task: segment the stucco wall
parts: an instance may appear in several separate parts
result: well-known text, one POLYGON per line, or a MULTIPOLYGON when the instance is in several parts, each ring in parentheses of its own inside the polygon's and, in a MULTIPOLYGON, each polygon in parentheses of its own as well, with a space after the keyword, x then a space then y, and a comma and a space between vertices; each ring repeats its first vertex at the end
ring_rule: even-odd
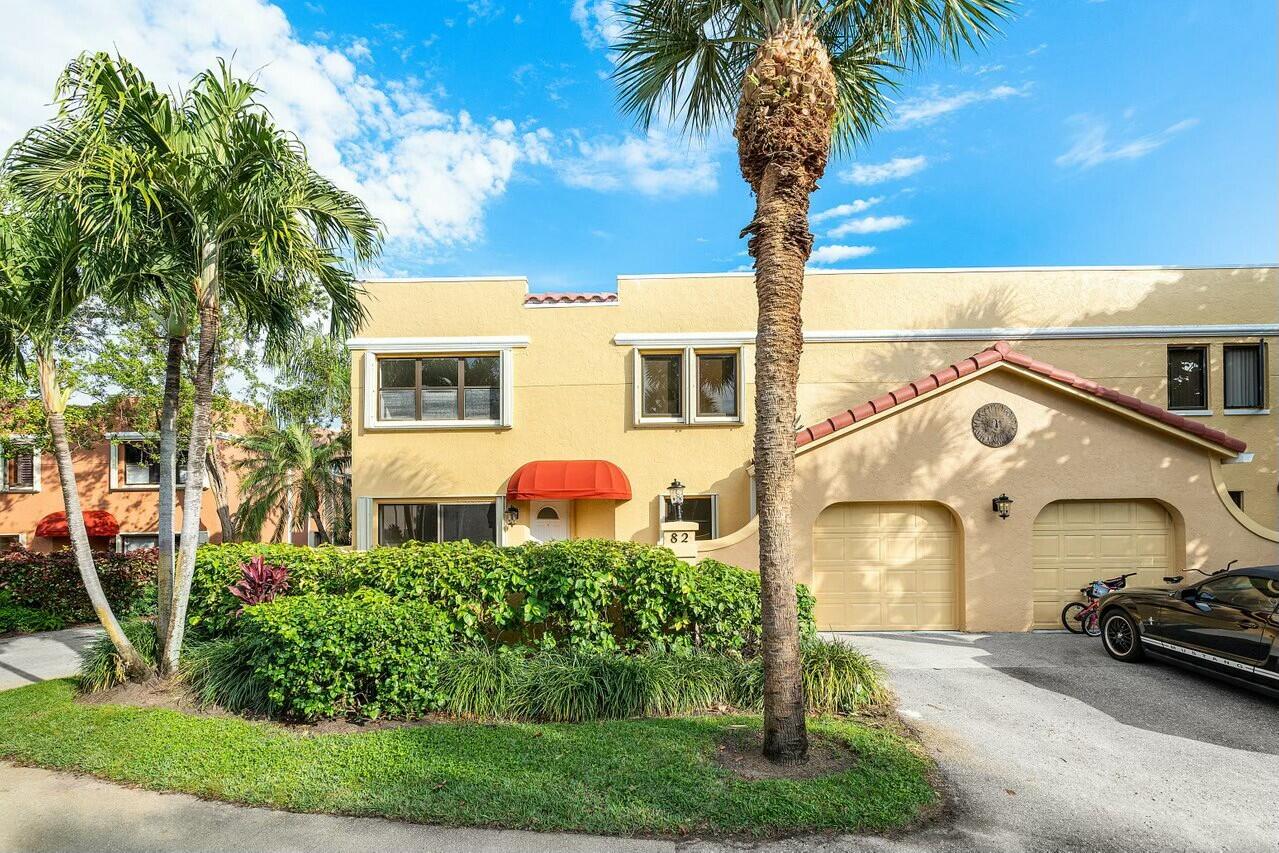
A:
MULTIPOLYGON (((811 529, 823 508, 844 501, 938 501, 953 510, 960 530, 963 628, 976 631, 1025 630, 1031 626, 1032 580, 1032 526, 1041 509, 1052 501, 1076 499, 1154 499, 1167 506, 1177 528, 1177 569, 1218 567, 1235 558, 1244 565, 1279 562, 1279 543, 1250 530, 1226 505, 1214 482, 1215 454, 1023 376, 1008 367, 998 367, 967 382, 887 413, 884 417, 804 448, 797 458, 794 515, 798 581, 811 581, 811 529), (1012 408, 1020 424, 1016 438, 1004 448, 991 449, 977 442, 971 431, 972 412, 989 402, 1002 402, 1012 408), (991 509, 991 499, 1002 491, 1015 498, 1011 518, 1002 521, 991 509)), ((757 567, 757 538, 753 525, 722 541, 707 543, 701 554, 746 566, 757 567)))
MULTIPOLYGON (((637 427, 633 425, 631 347, 613 343, 617 334, 741 332, 754 329, 755 300, 750 275, 619 278, 619 303, 600 307, 526 308, 524 279, 375 282, 368 284, 370 317, 361 338, 524 335, 530 344, 514 350, 514 422, 510 430, 372 432, 363 424, 361 350, 353 351, 353 486, 356 497, 415 499, 499 495, 518 466, 534 459, 603 458, 619 465, 631 480, 635 499, 615 506, 614 536, 653 542, 658 538, 656 497, 677 476, 692 494, 719 494, 719 530, 734 531, 750 520, 747 468, 752 443, 753 346, 744 347, 745 386, 739 395, 746 419, 738 426, 637 427)), ((1235 269, 1098 269, 868 272, 809 275, 803 313, 806 331, 862 329, 963 329, 1279 323, 1279 276, 1273 268, 1235 269)), ((1220 360, 1224 340, 1260 340, 1256 337, 1194 340, 1129 336, 1118 340, 1031 340, 1013 345, 1033 356, 1160 406, 1166 405, 1166 347, 1171 343, 1209 343, 1214 362, 1209 386, 1215 414, 1203 422, 1248 442, 1257 459, 1223 471, 1229 488, 1245 490, 1247 511, 1264 525, 1279 526, 1279 497, 1276 492, 1279 415, 1222 416, 1220 360)), ((801 367, 799 398, 802 421, 812 423, 993 344, 982 340, 807 344, 801 367)), ((1279 394, 1279 360, 1272 336, 1268 369, 1270 400, 1279 394)))

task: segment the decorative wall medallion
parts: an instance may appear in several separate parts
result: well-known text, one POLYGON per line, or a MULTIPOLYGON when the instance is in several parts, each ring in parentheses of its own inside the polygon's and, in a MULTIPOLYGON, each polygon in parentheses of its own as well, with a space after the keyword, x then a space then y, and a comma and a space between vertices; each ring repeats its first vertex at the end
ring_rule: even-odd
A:
POLYGON ((977 409, 972 418, 972 430, 975 438, 984 445, 990 447, 1002 447, 1010 443, 1016 435, 1018 426, 1015 414, 1009 407, 1001 403, 988 403, 977 409))

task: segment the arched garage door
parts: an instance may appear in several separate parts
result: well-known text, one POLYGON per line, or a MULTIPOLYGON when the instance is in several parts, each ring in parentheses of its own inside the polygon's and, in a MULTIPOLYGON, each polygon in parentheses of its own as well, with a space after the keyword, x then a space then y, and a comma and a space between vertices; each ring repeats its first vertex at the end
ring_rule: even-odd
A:
POLYGON ((1137 571, 1139 575, 1128 580, 1130 585, 1161 584, 1161 578, 1173 572, 1173 524, 1168 512, 1158 502, 1146 500, 1119 500, 1115 501, 1057 501, 1046 506, 1035 520, 1033 532, 1033 605, 1034 626, 1038 628, 1061 628, 1060 613, 1066 603, 1081 598, 1079 590, 1092 580, 1137 571))
POLYGON ((843 503, 830 506, 819 515, 813 530, 813 592, 816 599, 815 618, 819 630, 862 630, 952 629, 957 627, 958 549, 955 525, 949 511, 938 503, 843 503))

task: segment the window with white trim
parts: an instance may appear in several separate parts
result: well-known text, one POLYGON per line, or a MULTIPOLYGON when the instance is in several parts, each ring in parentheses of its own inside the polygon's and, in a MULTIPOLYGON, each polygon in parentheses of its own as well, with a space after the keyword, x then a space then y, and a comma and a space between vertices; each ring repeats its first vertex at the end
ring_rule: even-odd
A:
POLYGON ((20 444, 11 444, 9 451, 0 460, 0 492, 32 493, 41 491, 40 466, 41 451, 34 447, 26 447, 20 444))
MULTIPOLYGON (((682 507, 682 520, 686 522, 696 522, 698 526, 696 540, 710 540, 718 537, 718 495, 685 495, 682 507)), ((676 521, 676 515, 666 495, 661 495, 663 521, 676 521)))
POLYGON ((380 503, 377 508, 377 544, 383 546, 399 546, 411 541, 424 542, 442 542, 466 540, 474 542, 497 542, 497 509, 495 501, 481 502, 438 502, 380 503))
POLYGON ((1168 348, 1168 409, 1174 411, 1203 411, 1208 409, 1208 350, 1206 346, 1174 346, 1168 348))
POLYGON ((0 553, 6 552, 16 547, 24 547, 24 534, 0 534, 0 553))
POLYGON ((676 349, 635 350, 634 375, 636 423, 643 425, 684 424, 741 424, 742 420, 740 397, 743 385, 742 349, 684 347, 676 349))
POLYGON ((374 429, 426 429, 503 428, 511 425, 512 361, 508 349, 495 352, 451 352, 411 354, 366 352, 364 375, 366 385, 365 424, 374 429))
MULTIPOLYGON (((158 450, 154 442, 143 439, 130 439, 117 441, 117 453, 123 468, 123 479, 118 481, 126 488, 143 488, 158 487, 160 480, 160 464, 158 450)), ((185 484, 187 469, 186 459, 187 455, 185 450, 179 449, 176 455, 176 482, 179 487, 185 484)))

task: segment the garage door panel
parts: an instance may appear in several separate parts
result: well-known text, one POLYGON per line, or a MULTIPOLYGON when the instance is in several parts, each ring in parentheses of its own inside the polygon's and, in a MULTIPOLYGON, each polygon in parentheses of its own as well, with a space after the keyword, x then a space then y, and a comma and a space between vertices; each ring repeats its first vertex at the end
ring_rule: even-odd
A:
POLYGON ((1131 585, 1157 584, 1163 576, 1171 573, 1173 558, 1172 521, 1164 507, 1155 501, 1129 500, 1125 501, 1063 501, 1048 505, 1035 520, 1032 544, 1033 560, 1033 618, 1035 627, 1060 627, 1060 611, 1067 602, 1082 599, 1079 590, 1093 580, 1136 571, 1138 576, 1129 580, 1131 585))
POLYGON ((888 504, 838 504, 823 512, 814 527, 814 592, 817 602, 814 613, 819 628, 834 630, 939 629, 956 627, 957 555, 956 534, 950 512, 940 505, 896 503, 888 504))

